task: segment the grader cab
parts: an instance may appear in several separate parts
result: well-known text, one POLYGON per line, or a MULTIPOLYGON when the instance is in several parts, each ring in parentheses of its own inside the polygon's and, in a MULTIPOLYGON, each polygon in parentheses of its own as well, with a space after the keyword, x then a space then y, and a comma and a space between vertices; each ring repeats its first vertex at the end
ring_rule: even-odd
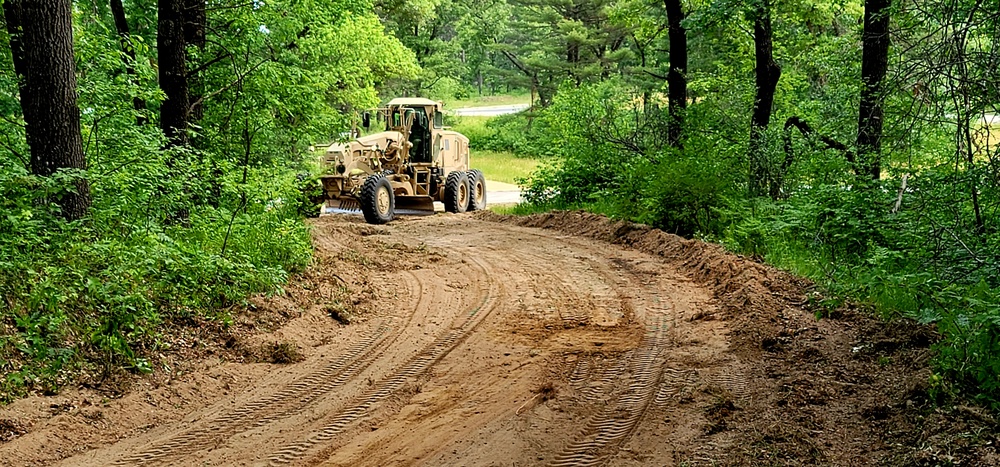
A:
MULTIPOLYGON (((446 211, 456 213, 484 209, 486 204, 485 179, 480 171, 470 169, 468 137, 443 127, 443 116, 440 103, 424 98, 396 98, 378 111, 378 116, 385 124, 384 131, 360 137, 346 143, 330 145, 324 157, 326 168, 321 178, 327 206, 349 210, 361 209, 368 224, 383 224, 392 220, 398 208, 434 213, 434 201, 441 201, 446 211)), ((370 127, 370 115, 365 113, 362 126, 370 127)))

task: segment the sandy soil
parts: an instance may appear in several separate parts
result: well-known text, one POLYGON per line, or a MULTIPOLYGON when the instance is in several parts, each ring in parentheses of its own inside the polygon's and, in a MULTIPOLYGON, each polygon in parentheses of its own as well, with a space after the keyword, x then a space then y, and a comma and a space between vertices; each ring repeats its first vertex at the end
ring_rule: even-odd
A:
POLYGON ((623 465, 934 465, 950 461, 965 465, 998 465, 995 431, 964 443, 935 428, 978 417, 975 427, 993 426, 988 414, 967 407, 929 412, 926 362, 933 333, 924 328, 886 326, 846 309, 819 321, 807 306, 810 283, 702 243, 583 213, 556 213, 516 219, 486 214, 402 218, 386 226, 367 226, 353 217, 329 216, 315 221, 316 263, 278 296, 257 298, 243 318, 287 316, 284 325, 227 341, 228 349, 285 349, 298 363, 254 363, 235 350, 199 353, 167 378, 148 377, 118 399, 87 389, 68 390, 59 396, 29 398, 0 409, 0 465, 319 465, 328 466, 449 465, 559 466, 623 465))

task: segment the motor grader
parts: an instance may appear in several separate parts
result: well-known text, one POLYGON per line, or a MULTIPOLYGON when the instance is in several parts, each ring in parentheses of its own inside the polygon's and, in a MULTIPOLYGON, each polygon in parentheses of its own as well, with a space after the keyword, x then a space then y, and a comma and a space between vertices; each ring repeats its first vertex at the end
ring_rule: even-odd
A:
MULTIPOLYGON (((393 220, 398 208, 434 213, 434 201, 442 201, 446 211, 456 213, 484 209, 486 204, 485 179, 479 170, 470 170, 468 137, 444 127, 441 103, 421 98, 395 98, 377 112, 377 120, 385 122, 384 131, 359 137, 348 142, 330 145, 324 156, 325 170, 321 178, 327 207, 362 211, 367 222, 373 224, 383 224, 393 220)), ((362 126, 368 129, 371 125, 371 113, 362 114, 362 126)))

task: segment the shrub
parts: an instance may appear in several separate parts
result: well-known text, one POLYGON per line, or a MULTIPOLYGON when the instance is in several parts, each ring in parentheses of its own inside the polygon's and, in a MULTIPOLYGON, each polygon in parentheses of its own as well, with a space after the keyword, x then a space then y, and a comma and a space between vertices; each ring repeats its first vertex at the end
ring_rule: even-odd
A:
MULTIPOLYGON (((56 177, 39 178, 14 171, 0 174, 0 203, 5 214, 0 220, 0 292, 4 303, 0 320, 6 331, 0 341, 0 359, 5 377, 0 382, 0 398, 7 400, 31 390, 52 392, 73 379, 80 369, 94 368, 105 374, 118 368, 142 372, 151 370, 150 355, 157 349, 160 326, 165 320, 183 324, 195 318, 229 322, 228 308, 252 294, 278 291, 290 273, 304 268, 311 256, 308 231, 293 207, 274 200, 293 199, 296 192, 291 175, 272 172, 272 182, 243 197, 249 200, 237 209, 191 204, 186 223, 168 223, 154 200, 132 204, 131 197, 142 198, 152 192, 131 184, 142 177, 124 178, 116 191, 113 178, 95 189, 95 205, 90 218, 68 224, 56 216, 57 209, 48 200, 78 174, 67 173, 56 177), (149 212, 143 219, 140 208, 149 212)), ((238 195, 240 189, 233 185, 229 195, 238 195)))

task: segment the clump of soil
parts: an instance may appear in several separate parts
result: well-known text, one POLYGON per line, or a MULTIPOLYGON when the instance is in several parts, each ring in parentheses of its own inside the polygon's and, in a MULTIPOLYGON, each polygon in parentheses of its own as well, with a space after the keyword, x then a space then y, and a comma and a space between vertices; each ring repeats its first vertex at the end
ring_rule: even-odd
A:
POLYGON ((556 387, 553 382, 549 381, 539 385, 534 391, 538 395, 541 402, 547 401, 555 398, 558 392, 556 387))
POLYGON ((708 393, 702 399, 706 421, 702 443, 720 448, 709 455, 691 455, 688 465, 1000 465, 996 420, 991 416, 969 416, 969 404, 942 404, 931 396, 930 380, 931 345, 939 339, 933 328, 902 320, 886 323, 849 305, 821 319, 807 305, 807 296, 815 287, 810 281, 725 251, 721 246, 689 240, 643 225, 614 220, 582 211, 559 211, 522 217, 502 216, 487 211, 477 215, 484 220, 548 229, 630 247, 659 257, 695 282, 711 289, 730 331, 730 353, 751 370, 746 376, 749 394, 737 400, 708 393))
POLYGON ((299 362, 305 359, 304 355, 300 351, 297 346, 289 342, 270 342, 262 345, 259 352, 260 360, 264 362, 279 364, 286 364, 299 362))
POLYGON ((17 420, 5 419, 0 419, 0 444, 11 440, 25 433, 27 433, 28 429, 23 423, 17 420))

